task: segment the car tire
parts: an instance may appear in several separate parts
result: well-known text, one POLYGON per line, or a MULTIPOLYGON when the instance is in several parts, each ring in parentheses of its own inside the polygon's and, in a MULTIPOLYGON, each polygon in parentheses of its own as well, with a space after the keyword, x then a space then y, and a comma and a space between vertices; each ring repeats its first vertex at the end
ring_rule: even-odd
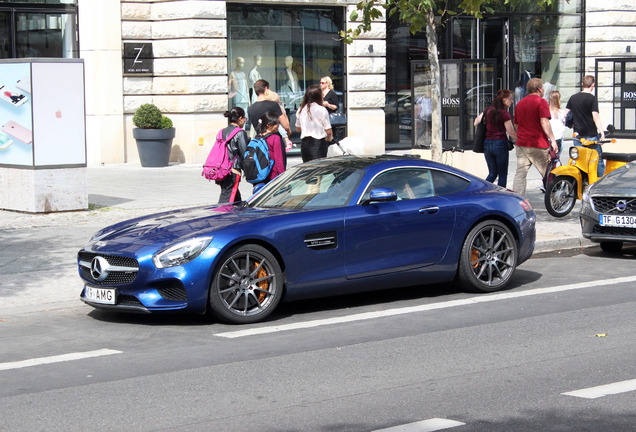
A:
POLYGON ((239 324, 255 323, 263 320, 272 313, 280 301, 283 291, 283 277, 280 265, 274 256, 266 249, 258 245, 250 244, 234 247, 223 256, 218 265, 213 276, 209 296, 210 312, 218 319, 225 322, 239 324))
POLYGON ((615 242, 603 241, 605 242, 600 242, 600 247, 604 252, 611 253, 618 253, 621 251, 623 244, 622 242, 615 242))
POLYGON ((458 278, 461 286, 468 291, 484 293, 498 291, 507 286, 515 271, 517 263, 518 249, 517 242, 511 232, 503 223, 493 220, 488 220, 480 223, 473 228, 465 238, 459 261, 458 278))
POLYGON ((555 217, 564 217, 570 213, 574 207, 577 197, 577 184, 574 178, 566 176, 557 176, 550 181, 546 188, 544 199, 545 206, 549 214, 555 217))

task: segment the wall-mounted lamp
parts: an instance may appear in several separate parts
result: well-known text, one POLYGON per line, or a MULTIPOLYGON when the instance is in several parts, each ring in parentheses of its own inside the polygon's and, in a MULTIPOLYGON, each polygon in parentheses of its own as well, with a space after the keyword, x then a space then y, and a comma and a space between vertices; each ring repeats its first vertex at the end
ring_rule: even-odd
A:
POLYGON ((369 45, 368 49, 369 53, 373 53, 373 45, 369 45))

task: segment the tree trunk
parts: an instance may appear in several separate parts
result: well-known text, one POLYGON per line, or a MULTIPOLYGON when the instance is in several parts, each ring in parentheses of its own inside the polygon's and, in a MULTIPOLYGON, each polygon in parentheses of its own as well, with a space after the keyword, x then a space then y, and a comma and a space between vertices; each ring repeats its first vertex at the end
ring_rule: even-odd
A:
POLYGON ((432 7, 427 13, 427 21, 426 30, 428 50, 428 56, 430 65, 431 77, 431 94, 432 116, 432 138, 431 143, 432 161, 442 162, 441 107, 440 74, 439 61, 437 49, 438 48, 435 21, 435 17, 432 7))

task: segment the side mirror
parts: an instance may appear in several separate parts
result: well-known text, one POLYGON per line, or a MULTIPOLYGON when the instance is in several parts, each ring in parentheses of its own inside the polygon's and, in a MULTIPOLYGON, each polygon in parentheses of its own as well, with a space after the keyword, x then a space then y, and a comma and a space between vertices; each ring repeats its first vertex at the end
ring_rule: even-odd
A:
POLYGON ((367 205, 372 202, 388 202, 397 200, 397 193, 392 189, 384 187, 379 187, 371 190, 370 194, 368 199, 362 202, 362 205, 367 205))

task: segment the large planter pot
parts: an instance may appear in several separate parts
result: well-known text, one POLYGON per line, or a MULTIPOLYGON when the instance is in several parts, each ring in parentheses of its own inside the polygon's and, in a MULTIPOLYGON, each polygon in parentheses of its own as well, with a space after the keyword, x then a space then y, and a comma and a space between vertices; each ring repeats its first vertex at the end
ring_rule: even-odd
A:
POLYGON ((169 165, 172 143, 175 133, 175 128, 163 129, 149 129, 133 128, 133 136, 136 140, 141 164, 142 167, 164 167, 169 165))

